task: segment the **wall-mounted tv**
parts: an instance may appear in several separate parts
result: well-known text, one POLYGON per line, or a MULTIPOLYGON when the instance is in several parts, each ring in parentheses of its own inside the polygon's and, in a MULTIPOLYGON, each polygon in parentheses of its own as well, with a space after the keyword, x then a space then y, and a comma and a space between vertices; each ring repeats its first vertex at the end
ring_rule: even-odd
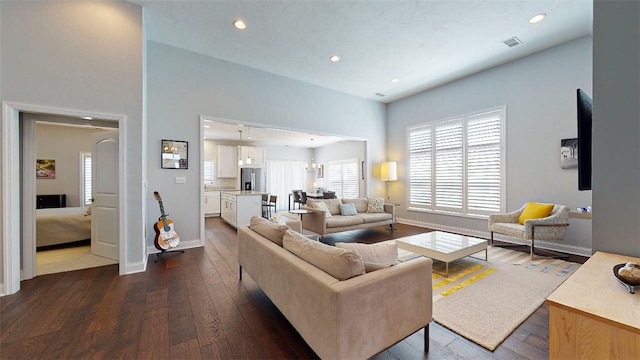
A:
POLYGON ((577 89, 577 117, 578 139, 578 190, 591 190, 592 180, 592 100, 582 89, 577 89))

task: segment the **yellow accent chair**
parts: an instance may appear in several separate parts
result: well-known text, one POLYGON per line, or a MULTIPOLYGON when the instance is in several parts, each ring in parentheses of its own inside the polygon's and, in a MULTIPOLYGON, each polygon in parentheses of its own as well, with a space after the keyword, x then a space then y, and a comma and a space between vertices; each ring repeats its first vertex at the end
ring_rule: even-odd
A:
POLYGON ((517 210, 509 213, 493 214, 489 215, 490 246, 494 244, 494 233, 531 242, 530 249, 531 258, 534 258, 535 253, 534 240, 564 240, 569 216, 569 207, 564 205, 552 204, 527 203, 517 210))

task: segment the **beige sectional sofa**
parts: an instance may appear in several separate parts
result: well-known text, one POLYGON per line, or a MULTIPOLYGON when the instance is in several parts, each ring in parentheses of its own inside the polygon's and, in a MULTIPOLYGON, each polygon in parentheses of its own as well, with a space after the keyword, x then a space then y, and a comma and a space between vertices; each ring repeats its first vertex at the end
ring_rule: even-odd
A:
MULTIPOLYGON (((428 326, 432 318, 432 280, 431 276, 432 259, 420 258, 353 277, 341 281, 248 227, 242 225, 238 230, 239 247, 238 258, 241 280, 243 271, 248 273, 315 352, 323 359, 366 359, 382 351, 422 328, 425 329, 425 352, 429 351, 428 326)), ((285 233, 285 248, 292 233, 285 233)), ((315 246, 329 246, 309 240, 315 246)))
POLYGON ((300 207, 303 209, 310 210, 314 213, 303 216, 303 227, 322 236, 326 234, 386 225, 392 225, 395 219, 395 206, 391 204, 384 204, 384 212, 378 213, 367 213, 368 203, 368 198, 360 198, 348 199, 344 198, 342 199, 329 199, 319 200, 326 204, 332 216, 328 217, 325 211, 308 206, 300 207), (346 216, 341 214, 339 205, 353 203, 357 211, 357 215, 346 216))

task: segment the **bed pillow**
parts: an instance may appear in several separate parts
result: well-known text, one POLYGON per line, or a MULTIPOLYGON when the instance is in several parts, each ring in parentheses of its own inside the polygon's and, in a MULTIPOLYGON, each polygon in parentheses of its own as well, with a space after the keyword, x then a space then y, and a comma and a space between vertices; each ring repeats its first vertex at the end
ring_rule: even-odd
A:
POLYGON ((253 216, 250 220, 250 229, 275 243, 279 245, 279 246, 283 246, 283 237, 285 232, 289 230, 289 226, 285 225, 278 224, 263 218, 257 216, 253 216))
POLYGON ((346 216, 352 216, 357 215, 357 211, 354 203, 348 203, 346 204, 339 204, 340 212, 341 215, 346 216))
POLYGON ((322 243, 317 241, 313 241, 300 234, 289 230, 284 234, 283 241, 283 247, 290 252, 309 263, 332 276, 340 281, 348 279, 365 273, 364 265, 361 257, 357 252, 328 245, 322 243))
POLYGON ((384 199, 382 198, 367 198, 368 202, 367 211, 367 213, 381 213, 385 212, 384 209, 384 199))
POLYGON ((371 244, 355 243, 345 243, 339 242, 334 245, 339 248, 353 250, 359 253, 362 258, 366 272, 370 272, 395 265, 397 264, 398 250, 397 244, 388 242, 384 243, 371 244))

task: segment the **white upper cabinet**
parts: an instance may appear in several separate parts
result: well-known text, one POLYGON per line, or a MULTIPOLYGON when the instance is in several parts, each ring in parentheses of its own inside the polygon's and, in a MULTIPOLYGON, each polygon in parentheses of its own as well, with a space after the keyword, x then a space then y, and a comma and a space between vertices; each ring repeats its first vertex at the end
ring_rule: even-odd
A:
POLYGON ((218 145, 218 178, 237 178, 238 174, 238 154, 237 147, 235 146, 218 145))

